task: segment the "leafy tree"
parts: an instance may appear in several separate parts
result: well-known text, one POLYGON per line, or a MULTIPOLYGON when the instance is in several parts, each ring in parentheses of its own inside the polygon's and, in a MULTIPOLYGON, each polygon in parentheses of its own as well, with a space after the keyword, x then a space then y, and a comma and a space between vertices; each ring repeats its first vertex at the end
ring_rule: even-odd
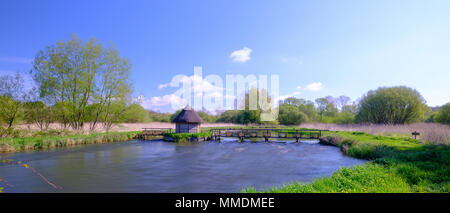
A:
POLYGON ((299 108, 292 105, 286 104, 282 104, 284 105, 280 105, 279 112, 278 120, 280 124, 287 125, 297 125, 307 121, 308 119, 307 115, 300 111, 299 108))
POLYGON ((199 111, 197 112, 200 117, 205 121, 203 122, 212 123, 213 123, 217 121, 218 116, 216 116, 206 113, 208 112, 201 111, 199 111))
POLYGON ((24 120, 29 123, 33 123, 41 129, 39 130, 47 130, 49 126, 53 121, 54 123, 54 117, 53 108, 45 105, 46 104, 40 101, 34 101, 32 102, 28 102, 24 103, 24 120))
POLYGON ((345 111, 340 113, 334 118, 333 119, 332 123, 345 124, 347 124, 354 123, 355 115, 354 113, 347 111, 345 111))
MULTIPOLYGON (((105 47, 93 37, 90 41, 84 42, 76 36, 72 36, 72 38, 66 42, 60 41, 55 45, 48 46, 43 50, 39 51, 34 60, 31 73, 39 88, 40 97, 48 104, 55 105, 58 111, 57 115, 61 116, 59 119, 64 126, 69 125, 75 129, 81 129, 86 121, 93 118, 90 129, 94 129, 99 120, 110 121, 113 119, 100 116, 110 116, 114 114, 112 107, 127 106, 123 104, 112 104, 115 102, 126 99, 131 92, 131 84, 129 81, 129 72, 131 65, 127 59, 121 58, 116 48, 112 45, 105 47), (87 114, 88 106, 94 103, 99 104, 90 110, 95 110, 91 118, 87 118, 87 114)), ((116 110, 123 111, 123 109, 113 109, 116 110)))
POLYGON ((0 115, 0 119, 1 125, 6 125, 6 129, 10 129, 15 123, 19 122, 23 114, 22 111, 22 101, 27 100, 28 96, 24 89, 25 87, 23 78, 20 73, 13 74, 15 75, 10 74, 4 75, 0 77, 0 108, 1 106, 0 115))
POLYGON ((319 98, 315 100, 317 105, 318 114, 320 115, 320 119, 324 118, 323 117, 323 116, 332 117, 336 116, 338 110, 333 103, 331 95, 326 97, 322 98, 319 98))
POLYGON ((383 124, 400 124, 416 122, 422 120, 425 114, 429 108, 425 105, 425 101, 418 91, 410 88, 402 86, 390 87, 389 88, 383 87, 373 91, 369 91, 360 101, 357 114, 355 118, 357 122, 365 122, 383 124))
POLYGON ((171 114, 167 112, 168 113, 162 113, 149 110, 148 109, 148 113, 151 121, 164 122, 171 122, 171 114))
POLYGON ((240 110, 238 114, 236 119, 238 124, 239 123, 242 124, 261 123, 260 116, 260 111, 256 110, 240 110))
POLYGON ((444 124, 450 124, 450 102, 442 106, 437 110, 437 112, 434 117, 434 121, 444 124))
POLYGON ((217 120, 217 122, 232 123, 238 123, 237 118, 239 111, 237 110, 228 110, 220 114, 217 120))
POLYGON ((137 104, 131 104, 125 109, 123 117, 123 122, 130 123, 140 123, 149 122, 151 121, 150 116, 147 110, 144 109, 141 105, 137 104))
POLYGON ((339 97, 335 99, 335 103, 336 107, 340 109, 342 112, 346 106, 349 106, 351 100, 350 97, 342 95, 340 96, 339 97))
POLYGON ((115 100, 117 101, 112 101, 104 112, 105 113, 103 123, 102 121, 104 128, 105 126, 106 131, 110 130, 114 124, 122 123, 124 120, 124 114, 127 108, 126 109, 126 104, 124 100, 115 100))

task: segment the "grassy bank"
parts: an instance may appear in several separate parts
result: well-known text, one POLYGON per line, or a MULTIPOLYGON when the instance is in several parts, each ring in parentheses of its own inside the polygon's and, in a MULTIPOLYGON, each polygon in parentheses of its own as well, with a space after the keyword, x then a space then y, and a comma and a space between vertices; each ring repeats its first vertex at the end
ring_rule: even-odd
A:
POLYGON ((209 131, 205 132, 195 133, 165 133, 163 136, 165 137, 172 138, 174 142, 186 142, 195 138, 206 138, 211 136, 213 134, 209 131))
POLYGON ((13 152, 29 150, 45 149, 50 148, 71 146, 85 144, 94 144, 114 142, 127 141, 132 139, 140 132, 137 131, 133 132, 114 132, 102 133, 82 134, 78 134, 66 136, 44 136, 46 135, 29 137, 13 138, 0 138, 0 152, 13 152))
POLYGON ((330 177, 320 178, 308 183, 294 182, 279 187, 275 187, 262 191, 258 191, 251 187, 242 189, 241 192, 301 193, 334 192, 441 192, 448 193, 450 188, 450 147, 446 145, 427 144, 413 139, 407 139, 400 137, 391 137, 371 135, 363 132, 329 132, 328 135, 321 140, 321 143, 340 147, 343 153, 349 156, 370 160, 368 163, 348 168, 342 168, 336 172, 330 177))

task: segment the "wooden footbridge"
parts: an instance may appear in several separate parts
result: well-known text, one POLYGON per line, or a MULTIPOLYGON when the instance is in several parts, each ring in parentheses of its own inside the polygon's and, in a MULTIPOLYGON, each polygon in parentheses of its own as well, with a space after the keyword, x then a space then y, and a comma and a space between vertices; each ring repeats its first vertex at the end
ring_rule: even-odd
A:
MULTIPOLYGON (((297 143, 301 139, 315 139, 317 140, 321 138, 323 132, 328 130, 307 129, 291 128, 282 128, 276 127, 272 128, 266 127, 261 127, 259 128, 205 128, 212 132, 212 136, 207 138, 215 140, 221 140, 222 137, 235 137, 242 141, 247 138, 263 138, 267 142, 270 138, 285 139, 295 139, 297 143)), ((137 135, 137 138, 144 140, 152 139, 163 136, 166 133, 171 133, 175 130, 171 128, 143 128, 142 133, 137 135)))
POLYGON ((251 128, 247 129, 225 128, 214 128, 210 130, 212 131, 212 136, 214 140, 221 140, 221 137, 237 137, 241 141, 247 138, 263 138, 267 142, 270 138, 289 139, 295 139, 297 143, 301 139, 320 139, 322 136, 322 132, 327 130, 306 129, 286 128, 251 128))

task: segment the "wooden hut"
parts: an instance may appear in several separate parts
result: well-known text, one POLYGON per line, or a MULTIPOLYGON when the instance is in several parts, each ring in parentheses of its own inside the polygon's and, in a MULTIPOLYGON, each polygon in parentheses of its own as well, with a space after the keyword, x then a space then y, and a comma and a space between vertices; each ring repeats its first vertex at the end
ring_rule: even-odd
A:
POLYGON ((200 125, 203 121, 201 117, 190 107, 186 106, 178 115, 172 122, 176 124, 176 133, 199 133, 200 131, 200 125))

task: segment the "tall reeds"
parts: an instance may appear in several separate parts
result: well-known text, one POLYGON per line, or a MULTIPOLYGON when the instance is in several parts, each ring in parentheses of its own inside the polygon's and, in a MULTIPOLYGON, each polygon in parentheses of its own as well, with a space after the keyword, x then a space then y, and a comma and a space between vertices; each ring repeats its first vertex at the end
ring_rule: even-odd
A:
POLYGON ((423 142, 437 144, 450 144, 450 126, 441 124, 433 123, 419 123, 399 125, 390 125, 368 124, 335 124, 313 123, 300 124, 300 127, 304 128, 317 129, 324 129, 334 131, 353 131, 364 132, 369 134, 373 134, 387 136, 393 136, 412 137, 411 134, 412 132, 416 131, 420 133, 418 139, 423 142))

